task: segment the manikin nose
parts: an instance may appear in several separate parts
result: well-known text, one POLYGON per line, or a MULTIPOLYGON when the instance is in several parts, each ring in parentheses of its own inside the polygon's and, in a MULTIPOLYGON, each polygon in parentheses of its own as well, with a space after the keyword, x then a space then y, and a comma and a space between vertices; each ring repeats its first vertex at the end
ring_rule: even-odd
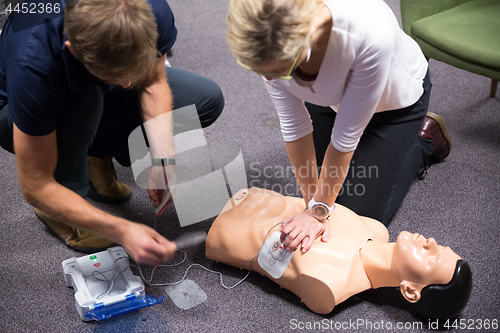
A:
POLYGON ((428 249, 436 247, 438 245, 435 239, 433 238, 429 238, 424 244, 424 248, 428 249))

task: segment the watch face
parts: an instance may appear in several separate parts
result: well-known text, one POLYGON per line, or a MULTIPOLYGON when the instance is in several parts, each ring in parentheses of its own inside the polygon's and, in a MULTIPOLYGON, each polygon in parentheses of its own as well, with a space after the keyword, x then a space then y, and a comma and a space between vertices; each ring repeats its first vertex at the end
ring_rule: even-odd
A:
POLYGON ((312 213, 314 217, 322 219, 327 217, 328 213, 328 210, 322 205, 314 205, 312 208, 312 213))

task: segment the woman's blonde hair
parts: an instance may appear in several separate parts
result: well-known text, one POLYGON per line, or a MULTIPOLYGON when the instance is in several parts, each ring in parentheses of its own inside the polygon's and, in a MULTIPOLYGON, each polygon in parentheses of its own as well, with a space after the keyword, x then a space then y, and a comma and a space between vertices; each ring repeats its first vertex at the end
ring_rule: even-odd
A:
POLYGON ((313 16, 318 4, 318 0, 231 0, 229 12, 227 16, 228 29, 227 38, 229 47, 241 62, 248 65, 252 64, 257 65, 265 64, 269 61, 275 61, 279 63, 286 63, 294 60, 300 47, 306 43, 311 27, 313 16))
POLYGON ((120 77, 129 76, 133 87, 139 85, 147 79, 153 71, 156 60, 159 54, 156 47, 157 41, 157 26, 155 17, 149 4, 146 0, 70 0, 66 7, 64 15, 64 29, 76 58, 94 71, 113 77, 120 77))

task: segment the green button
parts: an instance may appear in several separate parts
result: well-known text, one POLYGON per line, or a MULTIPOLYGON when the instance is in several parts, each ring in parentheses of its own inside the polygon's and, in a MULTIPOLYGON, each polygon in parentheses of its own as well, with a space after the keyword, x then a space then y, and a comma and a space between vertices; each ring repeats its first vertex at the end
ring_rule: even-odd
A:
POLYGON ((91 258, 89 259, 93 260, 97 258, 95 255, 93 255, 89 257, 91 258))

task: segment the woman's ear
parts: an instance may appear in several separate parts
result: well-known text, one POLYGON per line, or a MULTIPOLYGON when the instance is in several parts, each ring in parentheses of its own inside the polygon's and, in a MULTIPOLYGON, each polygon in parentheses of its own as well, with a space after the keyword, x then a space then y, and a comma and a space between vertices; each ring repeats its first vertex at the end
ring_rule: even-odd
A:
POLYGON ((421 297, 421 291, 423 286, 420 284, 407 281, 402 281, 400 284, 400 290, 404 298, 411 303, 415 303, 419 301, 421 297))

